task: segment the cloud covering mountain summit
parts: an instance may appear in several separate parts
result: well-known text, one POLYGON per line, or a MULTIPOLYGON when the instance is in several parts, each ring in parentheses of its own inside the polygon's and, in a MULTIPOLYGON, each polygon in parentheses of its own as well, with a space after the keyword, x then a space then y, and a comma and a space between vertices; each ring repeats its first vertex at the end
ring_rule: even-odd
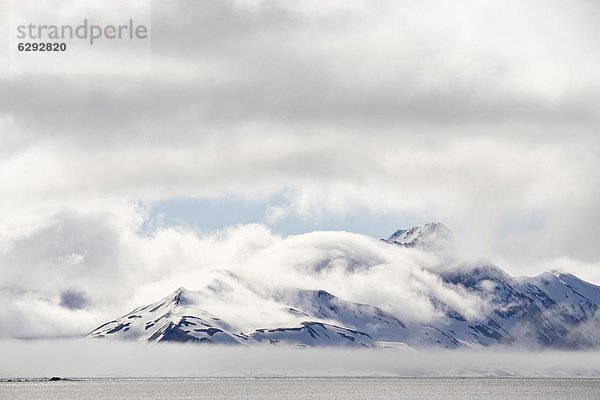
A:
MULTIPOLYGON (((228 269, 217 272, 218 278, 197 292, 181 288, 161 301, 140 307, 122 317, 98 327, 89 334, 89 338, 117 339, 141 342, 183 342, 238 345, 331 346, 362 347, 397 346, 459 348, 478 348, 494 346, 504 346, 522 349, 580 349, 600 347, 600 316, 596 314, 600 303, 600 287, 585 282, 571 275, 554 272, 531 278, 513 278, 492 264, 446 265, 441 268, 429 268, 427 273, 432 276, 428 287, 420 287, 403 304, 395 304, 393 297, 371 297, 368 304, 349 301, 332 294, 345 292, 356 298, 356 293, 349 292, 347 280, 358 276, 368 280, 375 292, 386 284, 397 290, 408 283, 398 276, 371 274, 376 269, 406 269, 406 263, 367 263, 347 253, 337 255, 336 259, 321 258, 308 263, 304 273, 316 278, 311 281, 285 281, 249 274, 241 269, 234 273, 228 269), (406 309, 417 306, 418 301, 426 301, 431 311, 426 317, 408 313, 406 309), (336 287, 333 293, 320 289, 325 286, 336 287), (469 307, 462 306, 460 300, 475 302, 469 307), (337 276, 339 280, 336 286, 327 280, 337 276)), ((398 231, 387 241, 395 246, 388 249, 393 253, 434 254, 451 236, 451 232, 441 224, 431 224, 398 231)), ((352 241, 342 239, 337 251, 352 241)), ((296 253, 284 252, 284 256, 293 257, 296 253)), ((406 278, 416 279, 416 274, 406 278)))

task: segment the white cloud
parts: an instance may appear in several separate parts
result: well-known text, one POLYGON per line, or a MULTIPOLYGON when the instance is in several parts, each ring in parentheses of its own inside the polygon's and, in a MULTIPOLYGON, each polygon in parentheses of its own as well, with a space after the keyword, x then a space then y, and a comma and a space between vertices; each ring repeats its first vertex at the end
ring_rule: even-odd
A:
POLYGON ((277 207, 269 206, 267 209, 265 217, 265 221, 269 224, 275 224, 280 221, 284 219, 286 216, 286 212, 285 208, 281 207, 277 207))

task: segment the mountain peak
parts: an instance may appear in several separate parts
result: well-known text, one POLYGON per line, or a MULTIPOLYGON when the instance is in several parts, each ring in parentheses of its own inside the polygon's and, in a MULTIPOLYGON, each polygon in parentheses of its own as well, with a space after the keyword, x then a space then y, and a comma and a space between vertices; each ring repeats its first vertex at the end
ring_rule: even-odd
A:
POLYGON ((195 293, 183 287, 180 287, 170 295, 171 301, 174 305, 186 305, 193 304, 194 302, 195 293))
POLYGON ((409 229, 399 229, 386 239, 387 242, 401 245, 405 247, 413 247, 428 248, 437 247, 444 242, 447 242, 453 238, 453 234, 443 223, 436 222, 425 223, 423 226, 416 226, 409 229))

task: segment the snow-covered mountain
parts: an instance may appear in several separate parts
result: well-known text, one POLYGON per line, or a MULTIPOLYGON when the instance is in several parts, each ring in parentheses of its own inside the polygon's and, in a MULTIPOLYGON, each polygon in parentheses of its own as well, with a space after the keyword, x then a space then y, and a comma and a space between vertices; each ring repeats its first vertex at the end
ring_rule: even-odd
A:
POLYGON ((281 343, 302 346, 332 346, 375 347, 376 344, 369 334, 357 330, 324 322, 335 319, 326 317, 326 312, 333 313, 337 303, 344 317, 349 311, 348 307, 356 308, 356 319, 361 313, 359 305, 344 302, 325 292, 297 291, 299 301, 311 306, 304 311, 293 306, 281 306, 281 311, 289 315, 290 324, 286 326, 262 328, 246 333, 240 332, 221 319, 198 307, 202 302, 202 292, 192 292, 180 287, 174 293, 155 303, 138 308, 118 319, 102 325, 89 334, 88 338, 115 338, 139 342, 185 342, 227 344, 236 344, 281 343))
MULTIPOLYGON (((345 300, 323 290, 310 290, 286 287, 270 290, 254 287, 233 273, 225 271, 209 285, 197 292, 181 288, 156 303, 143 306, 92 331, 87 337, 126 340, 140 342, 191 342, 235 345, 334 346, 363 347, 397 346, 457 348, 468 347, 508 346, 525 349, 580 349, 600 346, 600 287, 585 282, 572 275, 555 272, 545 273, 535 277, 512 277, 493 265, 454 265, 434 271, 441 284, 446 288, 481 300, 484 311, 476 316, 464 315, 431 293, 427 298, 439 317, 426 322, 399 317, 377 305, 361 304, 345 300), (227 309, 224 304, 235 305, 227 309)), ((396 232, 385 240, 400 251, 407 247, 427 252, 435 252, 453 240, 450 230, 438 222, 396 232)))
POLYGON ((490 312, 487 316, 488 323, 481 326, 493 337, 502 331, 510 334, 497 338, 507 344, 522 346, 528 348, 545 348, 576 349, 600 346, 600 315, 598 309, 600 302, 600 287, 588 283, 570 274, 564 274, 557 271, 548 272, 532 278, 525 277, 515 278, 508 275, 495 266, 474 266, 443 274, 444 281, 452 285, 459 285, 469 290, 478 292, 487 297, 491 306, 490 312), (491 327, 498 328, 491 331, 491 327))
POLYGON ((225 322, 208 312, 194 306, 198 295, 183 288, 179 288, 172 294, 155 303, 140 307, 120 318, 102 325, 89 334, 89 337, 116 337, 127 340, 151 342, 169 341, 178 342, 190 342, 232 344, 248 341, 249 337, 241 333, 231 332, 231 327, 225 322))
POLYGON ((428 223, 422 226, 419 226, 404 230, 405 229, 400 229, 395 232, 386 239, 387 242, 392 243, 406 247, 430 250, 442 247, 448 245, 453 239, 453 234, 446 226, 440 223, 428 223))

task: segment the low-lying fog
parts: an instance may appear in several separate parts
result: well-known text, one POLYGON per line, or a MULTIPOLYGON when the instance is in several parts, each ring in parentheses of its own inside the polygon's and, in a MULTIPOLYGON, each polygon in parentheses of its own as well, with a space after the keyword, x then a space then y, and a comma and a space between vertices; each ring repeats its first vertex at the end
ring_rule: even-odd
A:
POLYGON ((0 378, 84 377, 177 377, 200 376, 438 376, 491 376, 600 377, 600 352, 520 352, 512 350, 458 351, 428 351, 408 349, 354 350, 336 349, 293 349, 276 347, 240 348, 175 344, 155 345, 123 344, 81 340, 37 341, 24 341, 6 340, 0 342, 0 378))

